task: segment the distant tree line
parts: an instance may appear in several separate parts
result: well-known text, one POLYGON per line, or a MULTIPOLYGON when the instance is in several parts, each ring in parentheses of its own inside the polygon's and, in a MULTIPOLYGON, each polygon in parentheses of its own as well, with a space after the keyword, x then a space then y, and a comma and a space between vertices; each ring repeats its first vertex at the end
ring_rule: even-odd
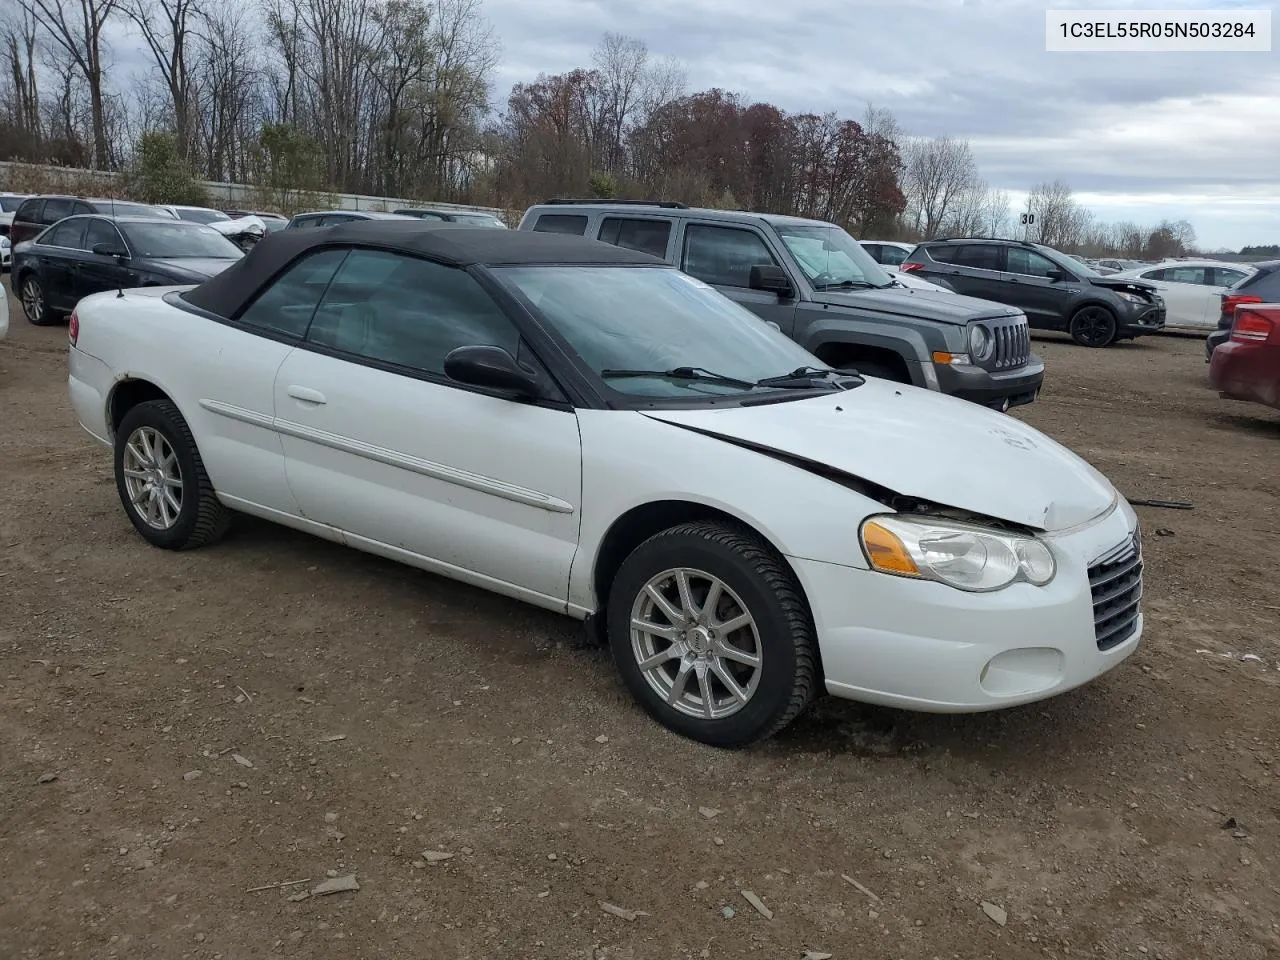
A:
MULTIPOLYGON (((816 217, 842 223, 858 236, 915 240, 943 236, 1023 236, 1008 194, 985 182, 966 140, 907 136, 890 113, 870 106, 856 119, 829 113, 790 113, 722 89, 690 92, 680 64, 652 57, 642 41, 607 33, 583 67, 517 84, 497 110, 491 102, 500 46, 477 0, 256 0, 256 6, 233 0, 15 0, 0 11, 0 159, 124 171, 149 194, 187 191, 192 179, 255 183, 269 196, 305 191, 331 191, 478 203, 514 208, 551 196, 654 198, 816 217), (152 68, 142 84, 120 79, 103 35, 114 22, 141 36, 152 68)), ((1195 233, 1188 222, 1099 224, 1061 180, 1032 188, 1030 237, 1071 252, 1141 257, 1183 255, 1194 249, 1195 233)))

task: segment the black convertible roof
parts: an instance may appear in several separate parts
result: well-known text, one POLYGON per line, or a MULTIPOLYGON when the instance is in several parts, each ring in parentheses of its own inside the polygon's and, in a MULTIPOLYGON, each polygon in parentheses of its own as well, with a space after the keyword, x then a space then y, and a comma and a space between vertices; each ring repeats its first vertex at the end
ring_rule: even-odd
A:
POLYGON ((187 303, 222 317, 233 317, 268 283, 296 259, 317 250, 350 247, 374 248, 422 256, 451 266, 568 265, 666 265, 663 260, 643 253, 571 235, 472 227, 407 219, 354 221, 330 227, 283 230, 263 237, 246 256, 204 283, 180 295, 187 303))

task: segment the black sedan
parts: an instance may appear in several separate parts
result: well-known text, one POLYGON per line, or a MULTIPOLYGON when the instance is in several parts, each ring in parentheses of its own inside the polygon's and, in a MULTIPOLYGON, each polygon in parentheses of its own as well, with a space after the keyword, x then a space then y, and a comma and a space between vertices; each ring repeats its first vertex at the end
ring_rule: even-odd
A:
POLYGON ((217 274, 244 255, 238 246, 211 228, 195 223, 135 217, 80 216, 66 217, 31 240, 14 247, 11 280, 29 322, 38 325, 52 324, 71 311, 79 300, 91 294, 117 288, 197 284, 217 274))

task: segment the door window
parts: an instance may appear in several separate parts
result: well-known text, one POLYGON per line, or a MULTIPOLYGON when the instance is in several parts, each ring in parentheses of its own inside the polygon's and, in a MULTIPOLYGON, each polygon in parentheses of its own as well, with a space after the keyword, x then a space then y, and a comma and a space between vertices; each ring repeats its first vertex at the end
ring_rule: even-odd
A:
POLYGON ((107 221, 95 218, 88 221, 84 243, 84 248, 91 251, 97 244, 108 244, 117 249, 124 250, 125 246, 119 234, 114 225, 107 221))
POLYGON ((661 258, 665 258, 671 227, 670 221, 609 217, 603 220, 598 239, 601 241, 661 258))
POLYGON ((1202 267, 1176 267, 1166 269, 1165 280, 1172 282, 1201 285, 1207 285, 1206 268, 1202 267))
POLYGON ((1040 277, 1048 277, 1053 273, 1064 272, 1057 264, 1035 251, 1019 247, 1010 247, 1007 251, 1007 271, 1016 274, 1040 277))
POLYGON ((686 229, 682 267, 683 271, 709 284, 715 285, 748 288, 751 267, 759 265, 779 265, 760 236, 752 231, 736 228, 692 224, 686 229))
POLYGON ((345 250, 327 250, 311 254, 292 265, 268 287, 256 297, 238 319, 240 323, 265 331, 295 338, 302 338, 325 291, 349 251, 345 250))
POLYGON ((1141 279, 1160 282, 1168 280, 1168 271, 1163 268, 1146 272, 1140 275, 1141 279))
POLYGON ((1227 287, 1231 286, 1245 278, 1247 272, 1226 268, 1216 267, 1212 268, 1213 278, 1212 285, 1217 286, 1227 287))
POLYGON ((66 217, 71 215, 73 208, 73 201, 65 198, 51 198, 46 200, 42 215, 41 222, 51 225, 66 217))
POLYGON ((890 246, 879 246, 879 255, 875 257, 879 263, 886 265, 895 266, 899 265, 905 261, 908 255, 908 251, 898 247, 890 246))
MULTIPOLYGON (((1001 270, 1001 248, 991 244, 968 244, 957 246, 954 261, 955 265, 978 269, 997 271, 1001 270)), ((1010 270, 1013 270, 1013 250, 1009 251, 1010 270)))
POLYGON ((61 223, 50 229, 41 242, 46 245, 74 249, 82 249, 86 225, 86 221, 82 219, 76 219, 61 223))
POLYGON ((582 236, 585 232, 588 218, 584 215, 552 214, 541 214, 533 227, 534 232, 543 232, 575 235, 582 236))
POLYGON ((317 310, 306 340, 358 358, 392 364, 422 373, 443 375, 445 357, 457 347, 473 345, 499 346, 517 357, 520 345, 520 333, 478 282, 463 270, 399 254, 354 249, 334 277, 317 310))

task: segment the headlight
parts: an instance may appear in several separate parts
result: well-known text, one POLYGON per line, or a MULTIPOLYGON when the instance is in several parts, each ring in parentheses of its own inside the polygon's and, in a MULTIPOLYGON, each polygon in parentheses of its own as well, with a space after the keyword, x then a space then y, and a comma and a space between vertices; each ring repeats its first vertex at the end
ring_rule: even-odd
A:
POLYGON ((862 524, 860 537, 865 555, 873 570, 897 576, 941 582, 961 590, 979 592, 999 590, 1021 580, 1040 587, 1051 581, 1056 572, 1056 563, 1052 553, 1040 540, 953 521, 894 515, 872 517, 862 524))
POLYGON ((1142 297, 1132 293, 1120 291, 1116 291, 1118 296, 1122 299, 1131 303, 1143 305, 1147 303, 1148 301, 1142 297))
POLYGON ((994 342, 990 333, 986 328, 979 325, 974 325, 969 328, 968 341, 968 348, 970 354, 976 362, 984 362, 990 357, 994 342))

